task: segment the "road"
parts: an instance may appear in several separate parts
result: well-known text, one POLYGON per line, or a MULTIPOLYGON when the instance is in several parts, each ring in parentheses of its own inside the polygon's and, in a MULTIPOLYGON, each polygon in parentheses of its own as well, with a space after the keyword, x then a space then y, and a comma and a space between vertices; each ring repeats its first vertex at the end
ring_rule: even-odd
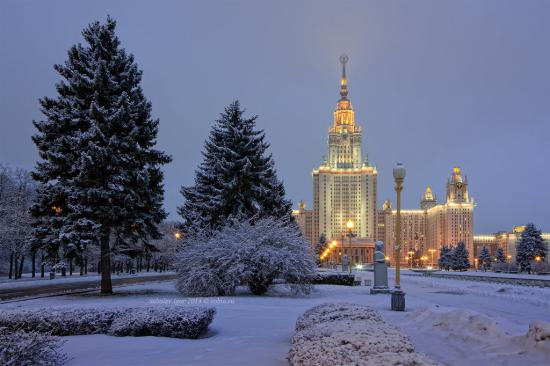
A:
MULTIPOLYGON (((4 289, 0 290, 0 303, 16 301, 20 299, 26 299, 63 295, 98 290, 100 287, 100 278, 92 280, 86 280, 75 282, 70 282, 47 284, 32 287, 4 289)), ((152 276, 116 278, 112 279, 113 287, 127 285, 149 282, 174 280, 177 276, 171 272, 170 274, 156 275, 152 276)))

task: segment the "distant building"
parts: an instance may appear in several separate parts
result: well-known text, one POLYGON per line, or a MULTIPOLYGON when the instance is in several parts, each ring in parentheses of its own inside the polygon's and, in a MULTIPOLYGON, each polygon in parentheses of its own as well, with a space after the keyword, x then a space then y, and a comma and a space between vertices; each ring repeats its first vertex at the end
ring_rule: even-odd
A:
MULTIPOLYGON (((409 252, 416 252, 428 256, 431 263, 431 257, 429 250, 435 250, 438 254, 442 245, 454 246, 463 241, 470 254, 470 260, 473 264, 474 255, 473 236, 473 216, 474 204, 473 199, 469 196, 467 176, 463 178, 460 167, 455 167, 447 183, 446 203, 438 204, 430 186, 427 187, 420 201, 420 209, 401 209, 401 245, 402 251, 401 256, 403 263, 406 263, 409 252)), ((377 240, 384 241, 387 254, 391 255, 395 242, 395 223, 396 211, 391 208, 390 202, 386 201, 383 207, 377 214, 377 240)))
MULTIPOLYGON (((521 238, 521 234, 524 230, 526 226, 514 226, 511 232, 502 231, 492 234, 476 234, 473 239, 474 241, 475 255, 478 255, 484 245, 489 249, 491 256, 495 256, 497 248, 502 248, 503 251, 508 260, 515 263, 516 257, 516 250, 521 238)), ((550 246, 550 233, 542 233, 542 238, 546 243, 549 248, 550 246)), ((546 261, 550 261, 548 254, 546 257, 546 261)))
POLYGON ((297 223, 306 239, 312 244, 316 243, 319 238, 315 238, 313 234, 313 210, 307 210, 304 202, 300 200, 299 206, 297 210, 293 210, 292 214, 297 223))
MULTIPOLYGON (((358 254, 354 250, 350 253, 361 262, 372 256, 365 253, 367 249, 372 252, 376 233, 377 179, 377 171, 362 154, 362 128, 356 124, 354 118, 354 111, 348 96, 346 70, 347 56, 342 56, 340 60, 342 64, 342 71, 340 95, 334 114, 333 126, 329 129, 328 142, 328 150, 326 158, 318 168, 313 171, 313 236, 317 238, 324 233, 328 240, 342 240, 342 236, 347 232, 347 222, 353 222, 353 233, 357 236, 352 242, 357 244, 358 254), (363 246, 358 243, 369 243, 363 246), (362 249, 364 255, 360 254, 362 249)), ((344 247, 344 254, 349 253, 344 247)))

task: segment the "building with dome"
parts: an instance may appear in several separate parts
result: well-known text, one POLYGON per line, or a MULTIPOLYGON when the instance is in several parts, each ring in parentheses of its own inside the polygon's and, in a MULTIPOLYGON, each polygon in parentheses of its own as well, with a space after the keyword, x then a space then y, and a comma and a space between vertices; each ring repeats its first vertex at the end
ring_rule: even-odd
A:
MULTIPOLYGON (((437 199, 430 186, 427 187, 420 201, 420 209, 401 209, 402 225, 401 237, 403 262, 411 264, 420 257, 427 256, 426 263, 414 263, 418 264, 435 265, 442 245, 456 246, 462 240, 469 252, 471 264, 474 260, 473 224, 474 200, 469 196, 467 176, 462 177, 461 167, 454 167, 451 176, 447 181, 446 192, 446 202, 437 204, 437 199)), ((377 215, 377 239, 385 242, 387 248, 393 248, 395 244, 395 224, 396 210, 392 209, 390 201, 386 200, 382 208, 377 215)), ((391 255, 391 250, 386 253, 391 255)))

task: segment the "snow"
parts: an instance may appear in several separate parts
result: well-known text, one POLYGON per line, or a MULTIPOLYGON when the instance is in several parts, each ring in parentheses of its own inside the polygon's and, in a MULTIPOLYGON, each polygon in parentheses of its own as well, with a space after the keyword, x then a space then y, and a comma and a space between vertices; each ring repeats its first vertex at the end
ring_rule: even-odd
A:
MULTIPOLYGON (((503 278, 526 279, 532 279, 546 281, 550 281, 550 275, 544 275, 521 273, 507 273, 487 271, 484 272, 480 270, 477 271, 472 270, 468 271, 460 271, 456 272, 452 271, 437 271, 432 273, 437 274, 441 274, 453 276, 463 276, 496 277, 503 278)), ((419 274, 411 271, 404 270, 402 274, 419 274)))
MULTIPOLYGON (((15 280, 11 279, 4 279, 0 280, 0 291, 5 290, 3 291, 16 288, 29 288, 68 283, 86 283, 94 281, 100 282, 100 276, 96 273, 89 274, 80 276, 78 273, 71 276, 62 277, 60 274, 56 274, 56 278, 52 280, 48 279, 50 274, 46 273, 44 278, 40 278, 40 276, 34 278, 30 277, 15 280)), ((165 275, 174 275, 175 272, 153 272, 142 272, 135 274, 120 274, 118 275, 114 274, 110 275, 112 279, 123 278, 128 278, 143 277, 165 275)))
MULTIPOLYGON (((488 365, 549 364, 550 356, 545 350, 549 339, 536 343, 525 336, 531 324, 531 336, 543 334, 545 327, 534 326, 550 320, 550 288, 529 287, 418 276, 402 276, 402 287, 406 294, 407 312, 391 312, 389 295, 370 295, 367 286, 345 286, 317 285, 311 295, 303 297, 291 296, 289 290, 277 285, 264 296, 253 296, 241 288, 234 297, 185 298, 174 289, 174 284, 169 282, 140 284, 118 288, 116 295, 101 297, 91 293, 47 298, 0 305, 0 310, 50 307, 81 308, 101 306, 105 309, 124 306, 139 307, 158 305, 185 306, 213 306, 218 311, 205 338, 195 340, 173 339, 158 337, 115 337, 100 335, 63 337, 67 342, 63 348, 70 358, 69 365, 115 364, 120 366, 161 364, 166 365, 288 365, 287 357, 297 318, 308 309, 322 303, 343 301, 368 306, 377 310, 385 321, 401 328, 410 338, 417 352, 425 354, 436 362, 453 365, 484 364, 488 365), (434 326, 431 313, 458 322, 454 327, 434 326), (466 324, 470 316, 474 316, 477 324, 488 324, 483 338, 483 330, 466 324)), ((363 272, 361 276, 372 280, 372 272, 363 272)), ((393 271, 389 271, 390 283, 393 283, 393 271)))
POLYGON ((414 347, 408 337, 396 327, 384 322, 377 311, 368 306, 346 303, 326 303, 310 309, 298 318, 296 327, 297 331, 292 340, 289 356, 290 365, 314 366, 351 365, 435 365, 435 363, 425 357, 414 352, 414 347))

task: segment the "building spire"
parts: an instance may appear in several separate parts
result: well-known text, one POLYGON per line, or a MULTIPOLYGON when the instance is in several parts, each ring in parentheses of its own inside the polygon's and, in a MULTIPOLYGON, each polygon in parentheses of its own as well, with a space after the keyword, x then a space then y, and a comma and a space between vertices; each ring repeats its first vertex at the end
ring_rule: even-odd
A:
POLYGON ((344 55, 341 55, 339 59, 342 66, 341 88, 340 94, 342 98, 342 99, 346 99, 348 94, 347 87, 346 67, 346 63, 347 63, 349 59, 347 55, 343 54, 344 55))

